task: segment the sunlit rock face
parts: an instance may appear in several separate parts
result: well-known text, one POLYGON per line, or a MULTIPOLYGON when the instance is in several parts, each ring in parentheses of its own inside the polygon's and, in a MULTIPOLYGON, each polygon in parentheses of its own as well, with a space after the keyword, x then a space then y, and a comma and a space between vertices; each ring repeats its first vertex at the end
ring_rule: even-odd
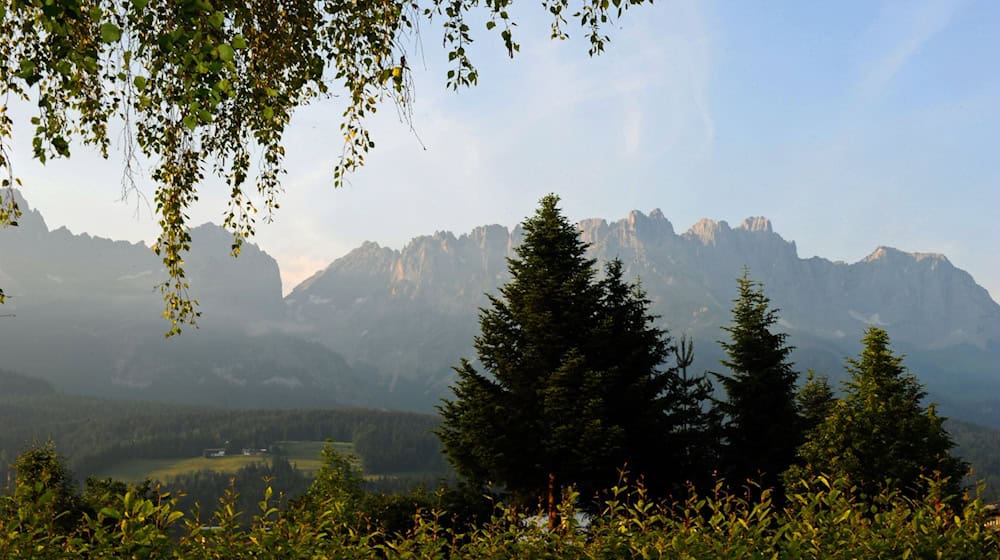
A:
MULTIPOLYGON (((908 253, 881 247, 860 262, 850 264, 798 256, 795 243, 781 238, 766 217, 750 217, 734 228, 724 221, 702 220, 679 234, 661 211, 656 209, 648 214, 634 211, 622 220, 587 219, 579 223, 582 237, 590 246, 589 255, 601 262, 616 258, 623 260, 629 277, 639 279, 663 325, 675 336, 685 332, 695 337, 699 368, 718 370, 720 326, 729 322, 738 277, 747 266, 753 279, 763 282, 773 305, 780 309, 781 327, 790 334, 799 368, 815 367, 836 377, 843 376, 843 357, 857 352, 863 329, 872 324, 887 328, 898 348, 911 355, 925 377, 955 380, 962 375, 943 371, 944 357, 922 359, 921 353, 968 347, 972 354, 969 377, 988 377, 1000 388, 1000 370, 988 360, 1000 351, 1000 308, 972 278, 939 255, 908 253)), ((366 243, 299 286, 286 299, 289 321, 299 326, 307 337, 321 342, 353 361, 364 362, 389 375, 415 378, 438 384, 444 383, 461 357, 473 357, 472 340, 478 331, 477 308, 488 304, 486 296, 507 280, 506 262, 521 239, 521 230, 489 225, 460 236, 445 232, 416 238, 400 251, 366 243)))
POLYGON ((388 249, 369 242, 349 253, 298 286, 286 298, 290 324, 307 329, 303 334, 358 362, 369 364, 389 376, 427 379, 431 383, 444 383, 450 376, 450 368, 470 345, 477 328, 477 309, 486 302, 485 296, 509 279, 506 260, 522 237, 519 227, 512 232, 500 225, 478 227, 470 233, 458 236, 446 231, 416 238, 401 250, 388 249))

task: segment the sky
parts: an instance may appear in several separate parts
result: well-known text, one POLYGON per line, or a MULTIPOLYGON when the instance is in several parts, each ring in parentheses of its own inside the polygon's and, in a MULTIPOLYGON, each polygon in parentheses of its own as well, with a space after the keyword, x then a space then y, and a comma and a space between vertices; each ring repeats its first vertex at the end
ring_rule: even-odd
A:
MULTIPOLYGON (((455 92, 445 89, 446 62, 437 26, 425 23, 408 56, 416 84, 412 132, 390 104, 370 123, 377 145, 366 166, 343 189, 332 188, 332 168, 341 146, 338 124, 343 105, 333 98, 300 110, 286 134, 287 174, 275 222, 259 227, 256 242, 280 263, 284 292, 368 239, 398 249, 414 237, 445 229, 460 234, 485 223, 512 226, 532 213, 542 195, 556 192, 568 217, 620 219, 635 208, 646 213, 659 207, 680 233, 703 217, 739 224, 747 216, 768 216, 779 234, 796 242, 800 256, 857 262, 882 244, 911 252, 941 252, 1000 300, 1000 3, 993 0, 791 2, 660 1, 633 9, 607 28, 612 40, 603 56, 588 58, 586 36, 570 26, 570 40, 551 42, 545 10, 531 3, 514 10, 521 52, 510 61, 499 38, 481 27, 471 53, 481 73, 477 88, 455 92)), ((157 234, 156 219, 139 198, 121 202, 122 157, 115 151, 107 161, 77 145, 71 160, 31 161, 27 108, 15 107, 14 165, 30 204, 41 211, 49 225, 109 238, 151 242, 157 234)), ((205 183, 190 222, 221 221, 228 191, 221 182, 205 183)), ((147 179, 139 185, 151 200, 154 185, 147 179)))

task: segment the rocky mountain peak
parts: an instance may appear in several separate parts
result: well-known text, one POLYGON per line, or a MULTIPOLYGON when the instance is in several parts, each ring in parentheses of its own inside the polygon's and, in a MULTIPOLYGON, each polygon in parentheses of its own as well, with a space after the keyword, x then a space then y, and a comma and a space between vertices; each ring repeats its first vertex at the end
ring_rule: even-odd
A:
POLYGON ((7 188, 0 191, 0 201, 6 201, 11 196, 22 213, 22 215, 17 221, 19 230, 23 232, 30 231, 37 233, 44 233, 49 231, 44 219, 39 211, 32 208, 24 197, 20 190, 7 188))
POLYGON ((753 232, 760 232, 773 233, 771 222, 768 218, 761 216, 757 216, 755 217, 749 217, 744 220, 740 227, 742 229, 753 232))
POLYGON ((940 265, 952 266, 950 262, 945 255, 938 253, 906 252, 892 247, 884 246, 879 246, 860 262, 868 264, 878 263, 883 264, 893 264, 911 262, 929 265, 932 270, 940 265))
POLYGON ((732 230, 726 221, 717 221, 707 218, 703 218, 693 225, 685 234, 685 236, 694 238, 699 240, 706 245, 715 245, 721 236, 732 230))
POLYGON ((674 232, 672 224, 668 221, 659 209, 654 209, 648 216, 638 210, 632 210, 626 219, 629 231, 641 234, 648 234, 656 236, 673 236, 674 232))

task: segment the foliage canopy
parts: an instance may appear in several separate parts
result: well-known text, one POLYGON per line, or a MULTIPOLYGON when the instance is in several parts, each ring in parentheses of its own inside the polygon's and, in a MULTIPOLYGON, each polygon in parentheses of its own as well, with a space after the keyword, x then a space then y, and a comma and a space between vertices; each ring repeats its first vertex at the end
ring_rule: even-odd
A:
MULTIPOLYGON (((224 224, 234 235, 232 254, 239 254, 242 242, 254 234, 259 196, 267 221, 278 207, 285 152, 282 137, 295 109, 315 100, 339 95, 344 106, 340 130, 344 146, 332 170, 334 186, 342 185, 345 175, 359 168, 375 144, 365 123, 384 103, 394 103, 408 120, 414 86, 405 54, 417 42, 420 21, 441 22, 443 45, 451 65, 445 83, 453 89, 475 85, 479 77, 468 50, 475 36, 468 20, 485 19, 486 30, 495 30, 511 57, 518 50, 509 0, 362 0, 351 2, 329 0, 0 0, 0 184, 3 188, 21 184, 14 175, 9 151, 14 129, 8 102, 36 100, 37 112, 32 119, 33 156, 41 162, 53 157, 68 157, 74 139, 95 147, 107 158, 112 130, 123 127, 125 166, 123 180, 125 193, 133 189, 140 154, 152 159, 160 233, 153 250, 161 256, 169 278, 161 287, 172 335, 198 317, 197 302, 189 298, 182 254, 191 248, 186 214, 208 172, 224 180, 230 190, 224 224)), ((566 38, 567 17, 577 21, 589 39, 591 55, 602 52, 608 39, 602 29, 638 0, 542 0, 542 6, 552 17, 552 38, 566 38)), ((0 226, 16 224, 20 211, 9 192, 0 189, 0 226)))

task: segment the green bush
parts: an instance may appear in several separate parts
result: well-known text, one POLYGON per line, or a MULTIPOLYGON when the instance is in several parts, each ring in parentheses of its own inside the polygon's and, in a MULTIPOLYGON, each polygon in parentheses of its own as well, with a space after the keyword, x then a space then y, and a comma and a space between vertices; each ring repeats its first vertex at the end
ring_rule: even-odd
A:
MULTIPOLYGON (((238 512, 235 492, 228 493, 207 520, 175 509, 175 498, 130 491, 97 512, 84 510, 69 533, 51 532, 49 494, 42 489, 30 504, 13 495, 0 498, 0 558, 52 559, 89 558, 279 559, 334 558, 357 559, 580 559, 661 558, 837 559, 924 558, 977 559, 1000 557, 1000 538, 984 525, 987 511, 980 499, 972 497, 953 507, 942 491, 947 481, 925 480, 930 491, 924 499, 910 498, 891 490, 866 499, 845 480, 817 476, 788 488, 786 507, 775 509, 769 491, 748 492, 755 500, 725 493, 720 485, 708 495, 689 494, 684 501, 673 503, 652 502, 643 486, 623 483, 606 493, 603 510, 583 527, 574 516, 574 494, 568 494, 555 531, 532 512, 497 506, 491 519, 474 527, 450 523, 448 510, 415 510, 404 532, 390 532, 375 522, 365 525, 342 515, 341 505, 329 502, 291 516, 275 507, 272 493, 267 491, 254 512, 238 512)), ((408 498, 385 504, 398 517, 408 498)))

